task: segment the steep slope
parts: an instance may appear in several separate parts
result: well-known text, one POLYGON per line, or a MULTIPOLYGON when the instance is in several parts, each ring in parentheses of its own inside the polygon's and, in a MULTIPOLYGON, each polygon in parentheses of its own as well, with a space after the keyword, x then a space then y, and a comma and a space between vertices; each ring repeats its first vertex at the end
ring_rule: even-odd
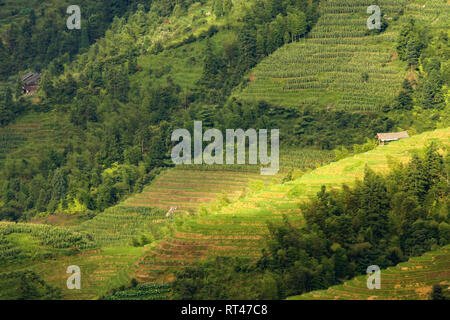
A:
POLYGON ((54 149, 61 149, 64 145, 72 128, 61 115, 49 113, 40 113, 30 112, 8 125, 0 128, 0 162, 2 163, 6 158, 15 159, 25 159, 29 161, 37 158, 42 157, 43 153, 48 150, 50 146, 54 149))
POLYGON ((201 165, 192 165, 179 166, 161 174, 141 192, 125 200, 122 205, 134 207, 154 207, 168 210, 172 207, 177 207, 177 213, 188 211, 195 214, 201 207, 207 207, 222 202, 232 202, 245 195, 248 191, 257 189, 261 186, 280 183, 283 178, 290 172, 302 172, 313 169, 328 163, 334 159, 332 151, 325 151, 310 149, 283 149, 280 155, 280 172, 273 176, 264 176, 260 174, 260 167, 256 165, 215 165, 211 166, 201 165))
POLYGON ((433 284, 440 284, 445 288, 450 287, 450 246, 446 246, 440 250, 429 252, 420 257, 411 258, 408 262, 400 263, 399 265, 381 271, 381 289, 377 290, 371 290, 367 288, 367 276, 360 276, 341 285, 334 286, 326 290, 315 291, 305 294, 288 298, 288 300, 426 300, 430 299, 433 284))
POLYGON ((317 24, 306 39, 284 46, 257 66, 251 74, 250 83, 243 91, 235 94, 247 100, 264 100, 279 105, 296 108, 308 105, 335 110, 358 111, 377 111, 393 99, 407 74, 406 65, 398 59, 395 48, 395 42, 398 36, 400 23, 410 18, 417 18, 423 23, 442 28, 448 20, 448 2, 438 0, 426 1, 383 0, 377 2, 389 24, 388 29, 380 34, 369 35, 365 20, 370 16, 365 11, 374 2, 357 0, 344 1, 322 1, 320 11, 321 15, 317 24), (403 15, 397 20, 403 9, 403 15))
POLYGON ((199 261, 213 258, 217 256, 233 256, 258 257, 265 243, 264 239, 267 233, 266 221, 276 222, 282 220, 282 214, 287 215, 293 223, 298 224, 302 222, 302 217, 299 203, 308 199, 319 191, 322 185, 332 188, 339 188, 343 184, 352 185, 357 178, 362 179, 366 165, 378 172, 388 172, 390 163, 408 161, 413 154, 432 141, 437 142, 444 151, 450 147, 450 128, 429 132, 383 146, 379 146, 374 150, 335 162, 306 174, 296 180, 282 184, 272 185, 252 193, 246 197, 216 211, 208 212, 204 215, 187 219, 176 230, 173 236, 157 245, 147 256, 139 262, 139 268, 136 272, 136 278, 142 282, 167 281, 172 280, 172 274, 177 268, 193 264, 199 261))

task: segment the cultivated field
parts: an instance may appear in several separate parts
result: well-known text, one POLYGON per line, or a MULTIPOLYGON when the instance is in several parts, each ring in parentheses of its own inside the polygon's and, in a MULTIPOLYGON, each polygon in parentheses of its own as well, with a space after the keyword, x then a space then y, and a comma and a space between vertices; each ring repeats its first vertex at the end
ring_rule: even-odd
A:
MULTIPOLYGON (((16 230, 2 237, 2 255, 7 261, 1 271, 32 271, 50 285, 61 289, 63 299, 90 299, 104 295, 111 299, 133 298, 144 299, 157 299, 170 298, 170 288, 168 284, 173 278, 173 273, 180 268, 220 256, 230 256, 258 258, 264 245, 267 232, 266 221, 280 222, 284 213, 295 224, 302 224, 302 216, 298 204, 308 199, 318 191, 321 185, 340 187, 342 183, 351 184, 358 178, 362 178, 366 163, 376 171, 387 172, 390 163, 407 161, 415 151, 421 150, 427 143, 434 141, 447 151, 450 146, 450 129, 441 129, 415 136, 318 168, 293 181, 269 184, 262 181, 251 183, 248 191, 233 203, 224 200, 207 205, 194 216, 179 214, 165 218, 166 210, 159 210, 151 207, 119 205, 109 209, 90 220, 70 229, 43 225, 7 224, 0 230, 16 230), (66 286, 67 275, 65 271, 69 265, 77 265, 83 270, 82 290, 68 290, 66 286), (132 278, 136 278, 140 283, 139 287, 111 294, 111 290, 129 284, 132 278), (22 258, 13 263, 7 259, 12 255, 22 258), (134 240, 141 241, 143 235, 147 243, 134 244, 134 240), (46 239, 53 240, 49 244, 46 239)), ((182 169, 172 169, 168 177, 186 177, 188 172, 182 169)), ((204 170, 204 175, 217 173, 216 171, 204 170)), ((224 177, 232 177, 238 173, 234 173, 224 177)))
POLYGON ((379 146, 374 150, 345 159, 314 170, 293 181, 282 184, 274 184, 267 186, 261 185, 259 189, 255 189, 244 197, 228 205, 217 209, 204 210, 199 216, 187 218, 178 224, 173 235, 155 246, 151 250, 138 264, 139 268, 136 272, 135 277, 142 282, 166 282, 172 280, 173 272, 181 267, 219 256, 240 256, 257 258, 265 244, 264 240, 267 234, 266 221, 274 222, 281 221, 283 214, 288 216, 294 225, 303 222, 299 204, 313 196, 319 191, 322 185, 332 188, 338 188, 343 184, 352 185, 356 179, 362 179, 366 165, 378 172, 387 172, 393 163, 407 162, 414 152, 421 150, 425 145, 433 141, 439 144, 444 151, 450 147, 450 128, 429 132, 383 146, 379 146))
POLYGON ((381 34, 368 34, 366 21, 369 16, 366 12, 367 8, 373 2, 360 0, 340 0, 338 1, 322 1, 320 10, 321 14, 319 20, 306 39, 284 46, 260 63, 252 72, 253 81, 241 92, 235 94, 249 100, 263 100, 283 106, 297 107, 311 105, 332 110, 361 111, 376 111, 393 100, 408 72, 406 64, 398 60, 395 48, 395 43, 399 33, 401 22, 412 17, 416 17, 438 26, 440 21, 448 21, 448 4, 441 0, 409 2, 405 0, 381 0, 376 2, 391 25, 381 34), (406 5, 403 16, 399 17, 400 10, 406 5))
POLYGON ((411 258, 408 262, 400 263, 399 265, 381 271, 381 289, 371 290, 367 289, 367 280, 368 276, 360 276, 341 285, 331 287, 326 290, 315 291, 305 294, 288 298, 288 300, 392 300, 425 300, 429 299, 433 284, 440 284, 446 287, 450 287, 450 246, 446 246, 440 250, 429 252, 420 257, 411 258))
POLYGON ((56 121, 55 115, 50 113, 46 114, 41 114, 31 112, 5 127, 0 128, 0 164, 8 157, 14 159, 27 159, 28 162, 31 158, 39 157, 43 151, 47 150, 50 145, 57 149, 63 144, 64 140, 67 136, 69 129, 65 127, 63 123, 56 121))

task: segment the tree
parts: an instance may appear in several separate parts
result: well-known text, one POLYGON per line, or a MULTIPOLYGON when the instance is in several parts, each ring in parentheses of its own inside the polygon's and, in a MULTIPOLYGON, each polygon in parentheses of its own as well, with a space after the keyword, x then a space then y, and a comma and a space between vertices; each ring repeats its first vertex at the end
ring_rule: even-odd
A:
POLYGON ((296 10, 292 10, 294 11, 289 12, 287 16, 287 28, 291 36, 291 41, 293 42, 299 38, 301 36, 306 33, 307 27, 306 16, 302 11, 296 10))
POLYGON ((249 20, 245 20, 245 24, 239 33, 238 37, 238 41, 241 45, 240 60, 241 70, 247 70, 252 67, 257 63, 257 48, 256 37, 257 39, 256 28, 253 20, 251 16, 247 16, 249 20))
POLYGON ((442 91, 442 77, 438 71, 432 70, 428 76, 424 79, 418 90, 419 101, 422 107, 428 109, 439 109, 443 107, 445 100, 442 91))
POLYGON ((68 187, 67 183, 66 176, 61 168, 59 168, 54 171, 53 177, 51 181, 52 190, 51 195, 51 199, 54 200, 58 201, 65 198, 65 197, 67 193, 67 187, 68 187))
POLYGON ((86 24, 82 27, 81 32, 80 49, 85 49, 89 47, 90 43, 88 27, 88 24, 86 24))
POLYGON ((123 68, 119 70, 113 67, 112 67, 106 71, 106 86, 108 91, 114 99, 116 99, 122 102, 128 102, 128 92, 130 88, 128 72, 123 68))
POLYGON ((434 284, 432 288, 431 296, 431 300, 447 300, 446 296, 443 293, 442 286, 438 284, 434 284))
POLYGON ((409 64, 411 66, 417 66, 419 58, 421 53, 422 45, 415 35, 410 37, 408 41, 406 46, 405 59, 409 64))
POLYGON ((359 202, 360 213, 359 216, 366 229, 370 229, 373 236, 373 241, 374 243, 383 238, 387 232, 388 218, 389 204, 390 198, 387 189, 386 183, 383 177, 378 175, 371 170, 366 168, 364 179, 360 189, 359 202))

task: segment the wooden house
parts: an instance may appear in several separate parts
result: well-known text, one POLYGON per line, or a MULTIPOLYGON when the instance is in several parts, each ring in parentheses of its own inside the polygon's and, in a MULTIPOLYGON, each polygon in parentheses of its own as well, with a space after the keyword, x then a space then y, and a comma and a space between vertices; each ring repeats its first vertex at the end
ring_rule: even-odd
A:
POLYGON ((31 95, 37 92, 40 78, 41 78, 41 74, 32 72, 29 72, 21 78, 21 79, 23 86, 23 93, 27 95, 31 95))
POLYGON ((389 142, 393 141, 397 141, 401 139, 408 138, 409 138, 409 136, 407 132, 405 131, 401 132, 383 133, 378 133, 376 136, 379 145, 384 145, 389 142))

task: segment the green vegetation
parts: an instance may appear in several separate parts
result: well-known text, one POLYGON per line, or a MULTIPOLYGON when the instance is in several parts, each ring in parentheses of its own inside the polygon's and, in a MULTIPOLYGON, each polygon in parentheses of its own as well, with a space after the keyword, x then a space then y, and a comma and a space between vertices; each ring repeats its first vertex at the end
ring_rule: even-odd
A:
POLYGON ((240 199, 225 206, 212 207, 205 210, 200 210, 198 217, 184 219, 179 223, 173 236, 163 241, 151 250, 139 263, 140 268, 136 271, 136 277, 139 282, 170 281, 173 277, 173 273, 182 267, 193 266, 199 261, 206 261, 225 256, 230 257, 249 258, 255 261, 261 257, 261 251, 265 246, 265 240, 268 236, 267 221, 282 223, 283 215, 287 216, 294 226, 299 226, 305 223, 300 204, 316 196, 324 185, 330 190, 340 188, 345 184, 353 187, 355 180, 364 178, 366 165, 380 174, 386 174, 395 163, 404 163, 410 160, 412 153, 420 151, 426 145, 432 142, 439 144, 446 151, 450 145, 448 128, 416 136, 384 146, 380 146, 371 151, 338 161, 312 171, 292 181, 267 186, 254 184, 252 191, 240 199))
POLYGON ((140 208, 125 206, 117 206, 106 210, 94 218, 83 223, 74 229, 83 232, 87 232, 99 245, 106 246, 131 245, 133 239, 138 239, 138 237, 143 237, 147 239, 147 243, 163 238, 170 230, 169 229, 163 230, 163 227, 168 228, 169 223, 165 216, 165 211, 151 208, 140 208))
POLYGON ((255 263, 236 260, 231 263, 209 263, 179 271, 173 284, 174 296, 180 299, 241 299, 247 296, 259 299, 267 298, 274 299, 284 298, 297 292, 304 292, 325 288, 355 275, 364 273, 368 265, 376 264, 383 268, 390 265, 394 265, 410 256, 416 256, 442 245, 450 244, 450 229, 447 202, 448 187, 447 182, 449 172, 444 163, 444 159, 433 144, 427 147, 423 157, 415 155, 408 164, 396 167, 388 176, 384 177, 366 168, 363 181, 357 181, 354 188, 344 187, 338 191, 327 191, 325 186, 312 201, 301 205, 305 222, 300 228, 295 226, 285 216, 283 224, 279 225, 269 221, 269 237, 261 258, 255 263), (261 279, 256 286, 255 279, 261 279))
POLYGON ((105 297, 105 300, 163 300, 168 299, 171 291, 170 285, 166 284, 154 284, 152 285, 138 285, 133 288, 126 290, 119 291, 109 296, 105 297))
POLYGON ((0 292, 0 300, 53 300, 60 299, 61 295, 60 291, 50 286, 32 271, 16 271, 12 272, 6 272, 0 273, 0 288, 3 288, 0 292))
POLYGON ((61 228, 44 225, 0 222, 0 265, 21 264, 29 260, 47 259, 61 255, 67 255, 74 254, 81 250, 94 247, 93 241, 87 236, 61 228))
MULTIPOLYGON (((279 105, 298 108, 304 106, 326 107, 331 110, 362 111, 377 111, 385 104, 392 100, 400 85, 405 73, 401 71, 401 64, 393 59, 391 46, 398 32, 395 27, 390 27, 385 31, 378 34, 368 34, 366 23, 368 16, 366 12, 367 4, 357 1, 324 1, 321 6, 319 20, 306 39, 283 47, 261 63, 252 72, 254 80, 240 95, 245 99, 262 100, 279 105), (366 75, 367 81, 361 81, 362 75, 366 75)), ((383 9, 383 13, 389 17, 389 21, 396 20, 406 2, 401 0, 378 1, 378 5, 383 9)))
POLYGON ((301 294, 300 298, 401 298, 441 300, 447 298, 449 225, 448 208, 448 174, 450 149, 448 2, 441 0, 377 0, 382 12, 381 30, 367 30, 367 2, 356 0, 111 0, 103 1, 81 0, 82 30, 67 30, 67 0, 42 1, 0 0, 0 291, 12 299, 105 299, 109 300, 198 299, 278 299, 301 294), (259 165, 173 165, 171 133, 180 127, 192 132, 194 121, 201 121, 204 129, 280 129, 280 172, 274 176, 261 176, 259 165), (398 267, 386 269, 385 291, 367 293, 364 286, 365 268, 373 263, 385 268, 401 263, 398 267), (24 95, 19 77, 30 71, 42 73, 38 93, 24 95), (67 266, 76 265, 82 269, 82 290, 67 290, 67 266), (376 146, 376 133, 407 130, 411 138, 376 146))
POLYGON ((419 257, 412 258, 407 262, 403 262, 396 266, 381 270, 381 289, 377 290, 368 290, 366 282, 367 276, 359 276, 341 285, 331 287, 326 290, 322 290, 314 291, 298 296, 289 297, 288 299, 295 300, 308 300, 312 299, 317 300, 335 300, 339 299, 358 300, 368 299, 373 300, 377 299, 390 300, 401 300, 405 299, 412 300, 426 300, 431 298, 433 300, 443 300, 448 292, 446 289, 448 286, 450 265, 449 252, 450 247, 448 246, 441 249, 430 251, 419 257))

